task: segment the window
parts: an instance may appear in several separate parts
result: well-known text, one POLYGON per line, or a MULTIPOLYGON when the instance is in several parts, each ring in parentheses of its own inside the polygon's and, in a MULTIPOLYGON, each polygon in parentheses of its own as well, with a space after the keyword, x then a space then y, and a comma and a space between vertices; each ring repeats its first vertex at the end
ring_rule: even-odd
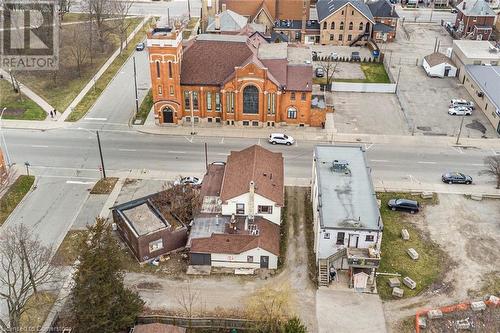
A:
POLYGON ((193 117, 194 121, 194 123, 199 123, 199 117, 193 117))
POLYGON ((289 107, 287 111, 288 119, 296 119, 297 117, 297 109, 293 107, 289 107))
POLYGON ((247 256, 247 262, 249 263, 253 263, 253 256, 247 256))
POLYGON ((193 107, 194 110, 198 110, 199 109, 198 96, 198 92, 194 92, 194 90, 192 93, 193 107))
POLYGON ((258 205, 258 213, 261 214, 272 214, 272 208, 273 208, 272 206, 268 206, 258 205))
POLYGON ((206 95, 207 110, 210 111, 212 110, 212 94, 211 92, 207 92, 206 95))
POLYGON ((360 22, 359 26, 359 30, 361 30, 362 31, 364 27, 363 22, 360 22))
POLYGON ((343 35, 340 34, 338 40, 341 41, 343 40, 343 35))
POLYGON ((187 122, 191 122, 191 117, 187 116, 186 118, 185 116, 185 121, 187 122))
POLYGON ((246 86, 243 90, 243 113, 250 114, 258 114, 259 112, 259 91, 257 87, 253 85, 248 85, 250 86, 246 86))
POLYGON ((257 121, 252 121, 252 126, 256 126, 254 127, 259 126, 259 122, 257 121))
POLYGON ((306 101, 307 97, 306 93, 302 92, 301 95, 301 99, 302 101, 306 101))
POLYGON ((169 61, 168 64, 168 74, 169 78, 172 78, 173 77, 172 70, 172 62, 169 61))
POLYGON ((158 94, 161 95, 162 95, 163 91, 162 90, 162 85, 159 85, 158 88, 158 94))
POLYGON ((170 95, 174 95, 174 86, 172 85, 170 85, 170 95))
POLYGON ((327 29, 327 22, 324 22, 323 25, 323 29, 327 29))
POLYGON ((295 99, 295 92, 291 92, 290 95, 291 100, 294 101, 295 99))
POLYGON ((344 30, 344 22, 340 22, 340 30, 344 30))
POLYGON ((366 235, 365 241, 369 242, 373 242, 374 240, 374 235, 366 235))
POLYGON ((208 123, 212 123, 212 118, 210 117, 208 117, 207 120, 208 123))
POLYGON ((325 232, 324 235, 324 239, 330 239, 330 233, 329 232, 325 232))
POLYGON ((334 39, 334 34, 330 34, 330 41, 333 41, 334 39))
POLYGON ((342 10, 341 13, 341 15, 344 15, 344 10, 342 10))
POLYGON ((351 13, 352 16, 354 16, 354 10, 352 10, 351 13))
POLYGON ((473 63, 475 65, 481 65, 481 60, 474 60, 473 63))
POLYGON ((220 97, 220 93, 215 93, 215 108, 216 112, 220 112, 221 110, 221 104, 220 97))
POLYGON ((242 203, 237 203, 236 206, 236 214, 241 214, 242 216, 245 212, 245 205, 242 203))
POLYGON ((249 126, 250 122, 249 124, 249 121, 244 121, 242 122, 243 126, 249 126))
POLYGON ((349 29, 348 27, 349 30, 353 30, 353 22, 350 22, 349 25, 349 29))
POLYGON ((160 61, 156 61, 156 70, 157 78, 160 78, 160 61))
POLYGON ((338 232, 337 235, 337 240, 336 244, 339 245, 343 245, 344 243, 345 233, 343 232, 338 232))
POLYGON ((335 22, 331 22, 331 28, 332 30, 335 29, 335 22))
POLYGON ((190 92, 188 91, 184 91, 184 100, 185 110, 190 109, 190 92))
POLYGON ((216 119, 215 117, 215 122, 217 123, 221 123, 221 118, 217 117, 216 119))
POLYGON ((352 35, 349 34, 347 40, 350 41, 352 40, 352 35))
POLYGON ((230 113, 234 113, 234 99, 235 95, 234 92, 228 92, 226 96, 227 108, 227 112, 230 113))
POLYGON ((268 93, 267 96, 267 113, 270 114, 275 114, 275 110, 276 94, 274 93, 268 93))
POLYGON ((163 241, 162 239, 158 239, 160 240, 153 241, 149 243, 149 251, 150 253, 158 250, 163 249, 163 241))

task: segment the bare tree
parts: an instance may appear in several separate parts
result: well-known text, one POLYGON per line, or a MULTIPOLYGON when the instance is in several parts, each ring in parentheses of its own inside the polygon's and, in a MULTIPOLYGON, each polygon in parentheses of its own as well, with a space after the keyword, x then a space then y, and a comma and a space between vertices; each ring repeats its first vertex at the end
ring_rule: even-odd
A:
POLYGON ((487 167, 480 173, 490 175, 496 178, 496 188, 500 190, 500 155, 497 155, 493 156, 487 156, 484 160, 485 167, 487 167))
POLYGON ((277 333, 281 332, 281 325, 288 317, 291 313, 291 296, 290 287, 287 283, 276 288, 268 287, 261 288, 253 295, 249 299, 246 308, 248 316, 253 319, 258 321, 260 326, 259 330, 271 333, 277 333))
POLYGON ((101 52, 104 52, 104 46, 107 36, 112 32, 112 28, 105 23, 106 18, 109 18, 112 13, 113 9, 112 0, 82 0, 82 5, 89 14, 90 20, 94 22, 96 26, 96 31, 98 40, 101 47, 101 52))
POLYGON ((56 271, 56 267, 51 263, 52 252, 52 248, 45 246, 35 237, 31 233, 26 226, 21 224, 14 227, 3 230, 0 240, 0 299, 6 306, 8 313, 8 319, 4 319, 0 318, 0 332, 21 332, 20 323, 21 315, 30 309, 28 301, 31 295, 35 294, 41 289, 46 289, 54 285, 58 280, 58 275, 56 271))
POLYGON ((72 57, 77 68, 78 76, 81 77, 81 73, 83 65, 84 65, 89 57, 91 52, 89 48, 88 41, 86 34, 87 30, 85 29, 79 29, 72 27, 73 30, 72 35, 72 42, 68 46, 68 50, 72 57))
POLYGON ((188 281, 185 287, 180 290, 176 296, 176 300, 184 315, 190 318, 194 317, 195 311, 195 307, 201 304, 200 292, 193 290, 190 279, 188 281))
POLYGON ((127 42, 127 32, 132 23, 132 20, 128 19, 129 10, 134 2, 131 1, 113 1, 112 7, 115 18, 114 22, 116 27, 116 32, 120 40, 120 52, 121 54, 124 42, 128 45, 127 42))
POLYGON ((185 224, 189 224, 197 213, 201 210, 201 197, 199 188, 189 185, 177 185, 172 182, 167 182, 163 191, 151 199, 160 210, 162 214, 171 214, 183 223, 185 224))
POLYGON ((330 57, 324 58, 324 60, 319 60, 319 66, 324 70, 325 74, 327 89, 329 89, 333 81, 334 74, 336 73, 338 64, 338 60, 333 58, 329 56, 330 57))
POLYGON ((58 6, 58 10, 59 20, 60 24, 61 24, 64 18, 64 15, 70 11, 71 4, 72 0, 58 0, 57 2, 58 6))

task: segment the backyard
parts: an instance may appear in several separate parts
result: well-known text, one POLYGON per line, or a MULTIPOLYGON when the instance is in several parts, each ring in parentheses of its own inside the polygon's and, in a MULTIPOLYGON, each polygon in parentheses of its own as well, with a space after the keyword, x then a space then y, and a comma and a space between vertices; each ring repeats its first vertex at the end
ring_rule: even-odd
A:
MULTIPOLYGON (((364 83, 391 83, 383 64, 374 62, 364 62, 360 63, 354 62, 337 62, 333 76, 333 82, 341 82, 364 83)), ((318 84, 326 84, 328 78, 324 77, 320 78, 314 76, 313 83, 318 84)))
POLYGON ((43 109, 30 99, 23 95, 23 96, 13 91, 12 86, 7 80, 0 80, 0 109, 6 108, 1 119, 35 120, 44 120, 47 115, 43 109))

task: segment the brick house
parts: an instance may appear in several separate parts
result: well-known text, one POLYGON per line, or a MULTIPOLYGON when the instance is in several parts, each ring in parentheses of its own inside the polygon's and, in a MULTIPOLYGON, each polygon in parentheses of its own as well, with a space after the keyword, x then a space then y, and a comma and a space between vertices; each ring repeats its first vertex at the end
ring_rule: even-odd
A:
POLYGON ((464 39, 489 40, 495 23, 496 13, 491 8, 487 2, 483 0, 464 0, 456 6, 458 11, 454 27, 455 32, 459 38, 464 39))
POLYGON ((112 212, 113 220, 116 225, 118 233, 122 239, 128 246, 139 262, 143 262, 181 248, 185 246, 187 239, 187 227, 173 216, 164 212, 155 202, 154 197, 159 194, 154 194, 112 207, 112 212))
POLYGON ((343 46, 358 45, 365 45, 372 35, 373 28, 376 22, 367 4, 361 1, 353 0, 320 0, 317 4, 318 21, 320 28, 320 44, 325 45, 339 45, 343 46))
POLYGON ((373 1, 366 2, 373 16, 376 23, 373 28, 373 33, 372 38, 377 42, 392 42, 396 37, 397 24, 399 16, 395 10, 394 6, 387 0, 379 0, 373 1))
POLYGON ((155 117, 158 124, 198 123, 249 126, 273 126, 277 125, 320 126, 325 120, 325 110, 311 107, 313 69, 311 63, 311 54, 309 48, 284 44, 270 44, 256 32, 253 36, 239 35, 219 35, 215 34, 199 35, 187 45, 182 44, 182 34, 179 29, 163 28, 156 28, 148 33, 147 46, 148 46, 155 117))
POLYGON ((211 164, 203 180, 201 192, 203 199, 201 212, 193 222, 187 246, 190 250, 190 263, 195 266, 199 265, 237 269, 276 269, 279 253, 281 214, 281 210, 284 205, 284 179, 283 158, 281 153, 275 153, 256 145, 240 151, 232 151, 225 165, 217 164, 211 164))

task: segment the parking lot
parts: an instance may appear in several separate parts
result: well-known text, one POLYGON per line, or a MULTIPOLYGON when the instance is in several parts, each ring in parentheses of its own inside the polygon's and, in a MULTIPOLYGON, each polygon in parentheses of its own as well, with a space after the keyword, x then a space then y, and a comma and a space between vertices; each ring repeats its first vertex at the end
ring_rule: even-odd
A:
MULTIPOLYGON (((473 100, 465 88, 454 78, 431 78, 427 76, 421 65, 424 56, 431 53, 437 40, 440 44, 440 52, 446 53, 447 48, 452 47, 452 39, 442 27, 436 24, 406 24, 404 29, 399 28, 397 40, 393 43, 387 45, 387 61, 390 61, 390 69, 394 77, 397 77, 400 70, 400 78, 398 88, 398 97, 402 108, 409 123, 411 130, 414 134, 431 135, 456 136, 459 131, 462 117, 448 115, 448 107, 451 99, 458 98, 473 100)), ((475 110, 472 115, 464 118, 461 136, 474 138, 483 137, 496 137, 495 131, 481 110, 475 110)))

